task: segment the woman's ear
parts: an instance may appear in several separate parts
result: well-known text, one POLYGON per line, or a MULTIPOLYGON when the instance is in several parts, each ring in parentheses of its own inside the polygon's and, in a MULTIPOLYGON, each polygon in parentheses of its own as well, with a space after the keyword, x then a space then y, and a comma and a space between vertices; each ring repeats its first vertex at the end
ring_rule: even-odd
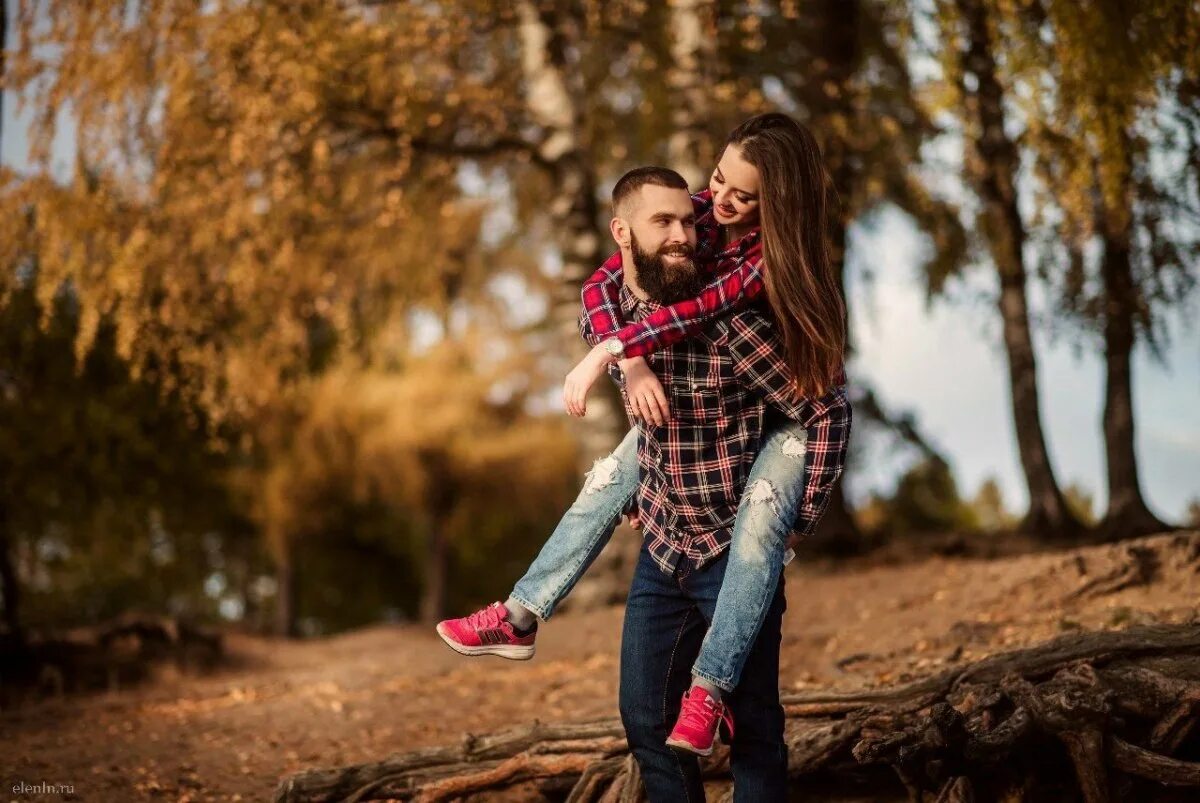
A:
POLYGON ((622 249, 631 247, 630 231, 627 223, 624 219, 617 217, 613 217, 610 221, 610 231, 613 238, 622 249))

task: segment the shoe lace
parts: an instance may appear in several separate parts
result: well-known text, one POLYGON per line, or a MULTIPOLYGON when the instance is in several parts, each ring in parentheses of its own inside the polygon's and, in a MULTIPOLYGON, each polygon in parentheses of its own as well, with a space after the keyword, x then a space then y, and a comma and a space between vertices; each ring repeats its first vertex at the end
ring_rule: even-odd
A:
POLYGON ((467 618, 467 622, 472 628, 479 629, 485 629, 494 628, 498 626, 501 620, 501 607, 495 604, 493 604, 471 614, 467 618))
POLYGON ((685 696, 681 710, 680 719, 686 724, 692 727, 703 729, 711 728, 714 720, 718 718, 723 718, 727 716, 722 705, 713 701, 710 696, 705 696, 689 694, 685 696))

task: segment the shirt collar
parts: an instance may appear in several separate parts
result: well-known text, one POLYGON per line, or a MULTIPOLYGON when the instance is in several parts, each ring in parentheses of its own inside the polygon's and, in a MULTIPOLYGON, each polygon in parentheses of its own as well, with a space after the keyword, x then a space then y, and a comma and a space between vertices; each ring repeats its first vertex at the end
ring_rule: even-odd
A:
POLYGON ((619 293, 621 309, 628 320, 636 320, 646 316, 662 306, 652 300, 644 300, 638 297, 630 288, 628 284, 623 282, 619 293))

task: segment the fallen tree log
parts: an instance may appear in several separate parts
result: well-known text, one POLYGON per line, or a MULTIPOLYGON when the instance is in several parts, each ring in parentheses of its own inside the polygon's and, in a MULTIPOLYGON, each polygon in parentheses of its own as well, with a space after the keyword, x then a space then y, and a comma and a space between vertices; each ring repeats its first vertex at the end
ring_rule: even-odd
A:
POLYGON ((18 639, 0 633, 0 709, 25 699, 101 690, 113 691, 142 681, 157 667, 168 664, 186 672, 204 672, 215 668, 224 658, 223 638, 219 631, 172 617, 131 611, 103 623, 50 633, 31 632, 18 639))
MULTIPOLYGON (((903 686, 842 692, 784 694, 790 774, 799 781, 832 772, 843 778, 857 774, 876 780, 893 775, 910 801, 1029 800, 1048 799, 1102 803, 1119 800, 1164 801, 1196 799, 1200 788, 1200 739, 1195 725, 1200 714, 1200 625, 1136 626, 1125 630, 1073 633, 1031 648, 995 655, 903 686)), ((380 762, 342 768, 309 770, 283 779, 275 793, 277 802, 392 800, 443 801, 492 796, 522 788, 540 790, 537 799, 560 799, 578 803, 642 800, 641 783, 617 718, 594 722, 554 725, 538 723, 492 735, 468 735, 460 744, 397 755, 380 762)), ((725 747, 703 762, 705 774, 728 794, 729 756, 725 747)))

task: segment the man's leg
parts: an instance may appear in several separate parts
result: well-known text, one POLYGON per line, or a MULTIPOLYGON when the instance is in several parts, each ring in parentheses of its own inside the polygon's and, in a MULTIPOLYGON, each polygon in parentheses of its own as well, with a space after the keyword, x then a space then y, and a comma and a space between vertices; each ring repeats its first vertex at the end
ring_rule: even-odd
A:
POLYGON ((689 670, 703 636, 704 620, 695 606, 683 592, 675 578, 662 572, 644 547, 640 553, 626 608, 621 648, 620 681, 620 711, 630 748, 639 765, 650 803, 699 803, 705 799, 697 756, 673 751, 665 743, 668 730, 678 714, 681 697, 689 682, 689 670))
POLYGON ((738 684, 742 669, 771 603, 783 568, 783 558, 788 537, 804 492, 807 435, 804 427, 794 422, 789 422, 770 433, 765 439, 748 478, 737 515, 724 578, 711 623, 692 673, 706 688, 719 690, 718 695, 732 691, 738 684))
POLYGON ((609 541, 623 510, 636 492, 639 475, 637 456, 637 431, 635 427, 629 431, 620 444, 610 455, 597 461, 587 476, 581 491, 524 575, 514 586, 510 599, 544 620, 549 619, 558 603, 566 596, 609 541))
POLYGON ((726 698, 736 729, 731 748, 731 764, 735 788, 734 803, 752 803, 787 800, 787 748, 784 739, 785 714, 779 699, 779 668, 782 618, 786 605, 782 576, 771 604, 743 668, 740 683, 726 698))
MULTIPOLYGON (((745 660, 739 685, 723 699, 733 717, 734 731, 731 747, 731 767, 734 778, 734 800, 740 803, 772 803, 785 801, 787 797, 787 750, 784 738, 784 712, 779 700, 779 664, 782 618, 786 605, 783 580, 780 576, 757 635, 745 660)), ((711 621, 723 581, 727 575, 729 557, 727 553, 712 565, 687 577, 683 583, 704 616, 711 621)))

